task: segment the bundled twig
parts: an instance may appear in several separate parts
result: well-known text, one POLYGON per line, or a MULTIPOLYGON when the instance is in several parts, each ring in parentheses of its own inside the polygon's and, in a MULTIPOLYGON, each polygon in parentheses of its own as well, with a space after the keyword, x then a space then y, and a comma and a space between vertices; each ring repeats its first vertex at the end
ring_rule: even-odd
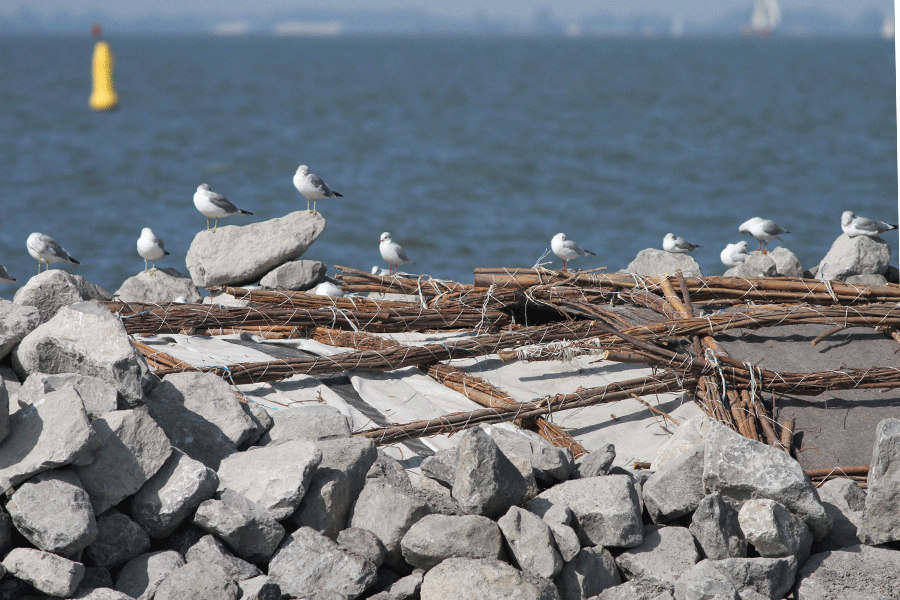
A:
POLYGON ((444 293, 467 289, 471 289, 471 284, 463 284, 451 281, 438 280, 427 277, 415 279, 398 275, 382 276, 339 265, 334 266, 343 273, 337 275, 336 279, 340 281, 342 290, 347 293, 362 292, 393 293, 407 294, 419 296, 437 296, 444 293))

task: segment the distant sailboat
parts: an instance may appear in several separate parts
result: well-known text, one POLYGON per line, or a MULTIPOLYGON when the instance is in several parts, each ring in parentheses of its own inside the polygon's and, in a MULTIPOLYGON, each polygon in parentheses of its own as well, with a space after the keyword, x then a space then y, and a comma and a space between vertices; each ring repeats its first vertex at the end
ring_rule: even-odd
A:
POLYGON ((881 32, 882 37, 886 39, 893 39, 895 31, 894 16, 890 15, 889 17, 886 16, 884 20, 881 32))
POLYGON ((770 35, 775 28, 781 23, 781 12, 777 0, 756 0, 751 17, 750 23, 741 27, 743 34, 766 37, 770 35))

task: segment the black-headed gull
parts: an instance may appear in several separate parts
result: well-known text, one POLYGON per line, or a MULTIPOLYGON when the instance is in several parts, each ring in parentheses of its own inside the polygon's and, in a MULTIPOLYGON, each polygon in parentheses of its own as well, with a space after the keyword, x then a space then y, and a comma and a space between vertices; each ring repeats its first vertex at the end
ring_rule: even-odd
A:
POLYGON ((164 249, 163 241, 154 234, 151 228, 147 227, 142 229, 141 236, 138 238, 136 246, 139 254, 145 261, 145 271, 149 270, 147 266, 148 261, 153 261, 153 269, 155 269, 155 262, 164 256, 171 254, 164 249))
POLYGON ((749 233, 759 241, 759 245, 758 250, 762 250, 762 243, 765 242, 766 248, 763 254, 767 253, 769 240, 777 239, 783 241, 779 236, 780 234, 791 233, 769 220, 758 217, 754 217, 746 221, 739 226, 739 231, 743 233, 749 233))
POLYGON ((675 253, 688 253, 702 246, 698 245, 692 244, 680 237, 676 237, 673 233, 668 233, 664 236, 663 243, 663 248, 666 252, 675 253))
POLYGON ((217 222, 219 218, 224 218, 234 214, 252 215, 254 213, 238 208, 224 196, 210 190, 210 186, 205 183, 199 185, 193 197, 193 201, 195 206, 200 213, 207 217, 207 230, 209 230, 209 218, 215 218, 215 226, 211 229, 215 232, 217 228, 217 222))
POLYGON ((720 254, 720 258, 723 264, 729 267, 735 267, 743 263, 749 257, 748 249, 748 245, 746 241, 739 241, 741 242, 727 244, 720 254))
POLYGON ((296 188, 307 200, 309 211, 309 201, 313 199, 313 208, 311 212, 316 213, 316 200, 321 198, 342 197, 342 194, 330 189, 326 183, 321 178, 314 174, 310 173, 307 165, 300 165, 295 173, 293 177, 293 183, 296 188))
POLYGON ((875 237, 887 231, 898 229, 898 225, 867 218, 856 216, 852 211, 843 211, 841 219, 841 226, 844 233, 851 237, 862 235, 870 237, 875 237))
POLYGON ((0 282, 7 283, 11 283, 16 282, 16 279, 11 276, 8 272, 6 266, 0 266, 0 282))
POLYGON ((49 264, 57 262, 68 262, 72 264, 81 264, 74 258, 52 238, 42 233, 34 232, 27 237, 26 246, 29 254, 39 262, 38 274, 41 272, 41 263, 46 264, 49 270, 49 264))
POLYGON ((578 257, 589 255, 596 255, 592 252, 581 248, 576 242, 567 239, 565 233, 559 232, 551 240, 551 251, 564 261, 563 267, 562 271, 567 271, 567 265, 568 261, 578 257))
POLYGON ((393 274, 398 266, 404 264, 416 264, 409 259, 404 249, 398 244, 392 241, 391 236, 389 232, 383 232, 380 237, 379 248, 382 258, 389 264, 389 274, 393 274))

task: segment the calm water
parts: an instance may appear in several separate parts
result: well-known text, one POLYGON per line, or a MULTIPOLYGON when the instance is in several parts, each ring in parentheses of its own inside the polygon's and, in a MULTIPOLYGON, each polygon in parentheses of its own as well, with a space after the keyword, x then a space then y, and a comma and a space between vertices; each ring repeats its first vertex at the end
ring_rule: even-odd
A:
MULTIPOLYGON (((51 234, 83 264, 66 268, 111 291, 144 266, 134 247, 142 226, 151 226, 173 255, 159 262, 186 272, 183 259, 193 237, 207 223, 190 201, 198 183, 206 182, 255 216, 229 218, 224 225, 273 218, 307 206, 290 182, 297 165, 305 162, 345 198, 318 204, 328 227, 305 257, 367 270, 382 262, 376 245, 381 231, 391 231, 423 273, 470 282, 474 266, 533 266, 559 230, 598 255, 574 262, 574 267, 622 269, 642 248, 657 247, 668 230, 704 246, 694 253, 705 274, 722 274, 719 250, 742 237, 736 227, 750 216, 768 216, 792 232, 785 241, 807 268, 816 265, 840 232, 839 215, 845 209, 882 220, 897 221, 897 173, 893 43, 880 40, 701 40, 374 38, 313 39, 134 37, 109 39, 116 59, 120 110, 100 114, 88 110, 92 40, 86 38, 0 38, 0 203, 0 261, 22 282, 37 271, 23 244, 31 230, 51 234)), ((15 286, 3 285, 0 294, 11 298, 15 286)))

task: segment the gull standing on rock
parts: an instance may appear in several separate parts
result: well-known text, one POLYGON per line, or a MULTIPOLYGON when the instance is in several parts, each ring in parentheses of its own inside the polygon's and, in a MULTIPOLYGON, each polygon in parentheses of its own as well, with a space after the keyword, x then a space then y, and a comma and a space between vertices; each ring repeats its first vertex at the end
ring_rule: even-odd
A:
POLYGON ((153 269, 156 269, 155 262, 164 256, 171 254, 165 250, 162 240, 155 235, 150 227, 146 227, 142 229, 141 236, 138 238, 136 247, 139 254, 145 261, 145 272, 149 270, 147 267, 147 261, 153 261, 153 269))
POLYGON ((851 237, 862 235, 870 237, 875 237, 887 231, 898 229, 898 225, 867 218, 856 216, 852 211, 843 211, 841 219, 841 226, 844 233, 851 237))
POLYGON ((749 256, 748 249, 748 245, 746 241, 742 241, 737 243, 729 244, 724 248, 720 254, 720 258, 723 264, 729 267, 735 267, 743 263, 749 256))
POLYGON ((309 211, 309 201, 313 199, 313 206, 312 213, 316 213, 315 205, 316 200, 321 198, 342 197, 342 194, 330 189, 324 181, 316 175, 309 173, 308 165, 300 165, 293 177, 293 183, 296 188, 307 200, 309 211))
POLYGON ((49 270, 49 264, 57 262, 68 262, 72 264, 81 264, 75 259, 52 238, 42 233, 34 232, 27 237, 26 246, 29 254, 39 262, 38 274, 41 272, 41 263, 46 264, 49 270))
POLYGON ((583 249, 574 241, 568 239, 564 233, 560 232, 555 235, 551 240, 551 251, 564 261, 563 267, 562 271, 567 271, 567 265, 568 261, 578 257, 589 255, 595 255, 595 253, 583 249))
POLYGON ((0 282, 5 283, 11 283, 16 282, 16 279, 10 276, 5 266, 0 266, 0 282))
POLYGON ((380 237, 379 248, 382 258, 389 264, 389 275, 394 274, 399 265, 406 264, 416 264, 409 259, 404 249, 398 244, 391 240, 391 236, 389 232, 383 232, 380 237))
POLYGON ((217 222, 219 218, 224 218, 234 214, 252 215, 253 213, 238 208, 222 195, 211 191, 208 184, 204 183, 199 185, 193 197, 193 201, 197 210, 207 217, 207 230, 209 230, 209 218, 215 218, 215 225, 212 230, 215 232, 217 228, 217 222))
POLYGON ((675 253, 688 253, 702 246, 692 244, 680 237, 676 237, 673 233, 668 233, 664 236, 663 243, 663 248, 666 252, 675 253))
POLYGON ((759 246, 758 250, 762 250, 762 243, 765 242, 766 248, 763 254, 767 254, 769 241, 776 239, 783 241, 779 236, 780 234, 791 233, 769 220, 758 217, 754 217, 746 221, 740 225, 739 230, 742 233, 749 233, 759 241, 759 246))

